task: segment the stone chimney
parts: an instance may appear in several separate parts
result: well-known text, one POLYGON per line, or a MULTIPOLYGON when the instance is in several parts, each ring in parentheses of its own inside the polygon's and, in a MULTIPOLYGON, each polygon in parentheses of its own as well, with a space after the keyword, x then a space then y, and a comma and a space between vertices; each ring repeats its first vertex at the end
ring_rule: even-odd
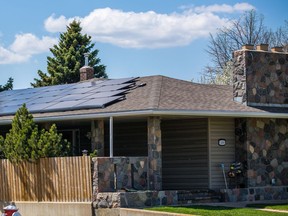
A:
POLYGON ((80 81, 84 81, 86 80, 93 79, 94 77, 94 68, 89 66, 88 63, 88 61, 89 53, 85 53, 84 55, 85 59, 85 66, 81 67, 80 70, 80 81))
POLYGON ((269 52, 267 44, 257 45, 257 50, 251 47, 243 46, 242 50, 235 51, 233 57, 233 97, 234 101, 251 106, 287 107, 288 107, 288 53, 283 51, 283 47, 273 47, 269 52))

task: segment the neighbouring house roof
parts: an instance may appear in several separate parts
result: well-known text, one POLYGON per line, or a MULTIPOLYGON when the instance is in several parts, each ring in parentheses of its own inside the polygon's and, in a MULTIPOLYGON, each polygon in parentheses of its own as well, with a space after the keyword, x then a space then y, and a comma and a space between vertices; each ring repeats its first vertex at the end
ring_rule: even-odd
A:
MULTIPOLYGON (((35 120, 41 121, 45 121, 77 119, 88 119, 100 117, 142 115, 176 115, 199 116, 214 116, 247 117, 271 117, 288 118, 288 109, 282 108, 272 108, 250 107, 240 103, 233 101, 233 95, 232 86, 217 85, 199 84, 167 77, 163 76, 148 76, 135 79, 131 79, 134 84, 125 89, 125 99, 116 100, 101 107, 81 107, 75 110, 70 107, 59 109, 41 111, 33 113, 35 120)), ((2 115, 1 108, 4 104, 0 102, 0 125, 12 120, 13 115, 2 115)), ((47 88, 56 88, 52 86, 47 88)), ((14 91, 21 91, 19 90, 11 90, 14 91)), ((94 81, 88 80, 87 82, 94 81)))

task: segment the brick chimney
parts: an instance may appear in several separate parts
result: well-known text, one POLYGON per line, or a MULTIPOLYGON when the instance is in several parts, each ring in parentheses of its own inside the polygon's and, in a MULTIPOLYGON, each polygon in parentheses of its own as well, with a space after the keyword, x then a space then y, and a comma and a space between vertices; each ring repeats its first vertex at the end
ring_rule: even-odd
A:
POLYGON ((85 59, 85 66, 84 66, 80 68, 80 81, 84 81, 86 80, 93 79, 94 77, 94 68, 89 66, 88 63, 88 59, 89 53, 85 53, 84 55, 85 59))
POLYGON ((251 49, 244 47, 240 50, 233 52, 233 97, 234 101, 251 106, 287 107, 288 107, 288 53, 283 51, 282 47, 272 47, 270 52, 268 49, 268 45, 264 44, 257 45, 257 50, 251 49))

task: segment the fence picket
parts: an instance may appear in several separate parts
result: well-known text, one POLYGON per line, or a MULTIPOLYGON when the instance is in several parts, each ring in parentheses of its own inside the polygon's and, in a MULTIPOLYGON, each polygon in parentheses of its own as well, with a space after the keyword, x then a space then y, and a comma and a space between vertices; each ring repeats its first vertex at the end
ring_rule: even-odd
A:
POLYGON ((63 201, 68 202, 76 202, 91 201, 92 197, 91 160, 89 156, 82 156, 78 157, 72 157, 44 158, 40 159, 38 163, 33 163, 25 162, 17 164, 13 164, 5 159, 0 161, 0 200, 5 201, 43 201, 47 202, 52 201, 59 202, 63 201))

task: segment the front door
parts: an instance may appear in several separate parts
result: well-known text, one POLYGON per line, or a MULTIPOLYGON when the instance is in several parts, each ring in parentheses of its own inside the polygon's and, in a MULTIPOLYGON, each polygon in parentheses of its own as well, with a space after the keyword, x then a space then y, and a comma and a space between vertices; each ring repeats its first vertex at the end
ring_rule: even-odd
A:
POLYGON ((161 124, 162 138, 162 174, 163 190, 178 190, 201 189, 205 189, 209 188, 208 165, 208 120, 200 118, 196 119, 162 120, 161 124))

